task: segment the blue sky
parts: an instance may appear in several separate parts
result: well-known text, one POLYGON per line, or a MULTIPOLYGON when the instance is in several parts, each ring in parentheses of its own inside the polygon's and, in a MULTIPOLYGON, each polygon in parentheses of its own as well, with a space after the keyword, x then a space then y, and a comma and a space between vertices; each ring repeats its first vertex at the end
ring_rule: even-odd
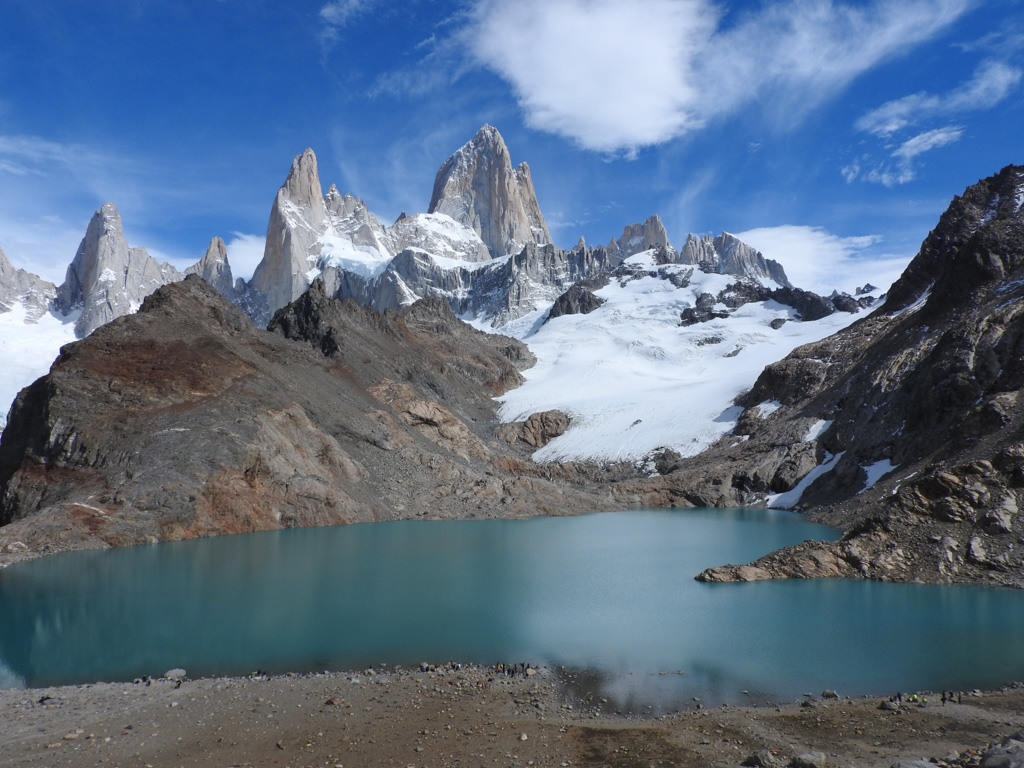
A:
POLYGON ((359 196, 387 224, 401 212, 426 211, 437 167, 486 122, 500 129, 516 163, 527 160, 555 244, 606 243, 626 226, 657 212, 677 245, 689 233, 734 232, 784 264, 796 284, 821 291, 892 281, 956 193, 1009 163, 1024 163, 1024 3, 1019 0, 778 0, 771 2, 696 0, 309 0, 5 0, 0 33, 0 245, 14 263, 60 283, 93 211, 106 201, 117 203, 129 242, 181 267, 199 259, 214 234, 226 239, 235 273, 248 277, 260 254, 271 203, 295 156, 308 146, 317 153, 322 183, 359 196))

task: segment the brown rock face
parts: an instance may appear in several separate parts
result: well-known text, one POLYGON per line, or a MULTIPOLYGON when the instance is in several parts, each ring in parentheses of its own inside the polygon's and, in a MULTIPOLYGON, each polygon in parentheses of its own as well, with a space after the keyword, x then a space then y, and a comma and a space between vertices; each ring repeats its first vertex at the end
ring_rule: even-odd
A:
POLYGON ((583 472, 541 470, 528 462, 528 450, 494 438, 496 406, 491 397, 520 382, 518 367, 532 363, 530 352, 513 339, 483 334, 458 321, 444 301, 428 301, 385 314, 325 297, 320 284, 276 315, 271 333, 254 328, 246 316, 196 276, 158 290, 137 313, 103 326, 86 339, 65 348, 49 374, 19 394, 0 445, 0 551, 17 540, 36 550, 116 545, 275 528, 416 517, 511 516, 614 508, 619 505, 583 472))
POLYGON ((507 442, 512 443, 520 441, 536 449, 540 448, 566 431, 570 423, 569 417, 556 409, 532 414, 523 422, 515 422, 503 425, 499 429, 498 435, 507 442))

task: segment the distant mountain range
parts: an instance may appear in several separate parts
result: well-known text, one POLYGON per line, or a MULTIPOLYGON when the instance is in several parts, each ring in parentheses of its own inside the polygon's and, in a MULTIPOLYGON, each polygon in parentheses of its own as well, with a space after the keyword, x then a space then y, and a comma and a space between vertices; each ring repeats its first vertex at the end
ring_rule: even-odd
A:
POLYGON ((300 296, 319 277, 328 296, 353 299, 379 310, 403 307, 428 296, 445 299, 458 316, 482 327, 507 329, 511 322, 547 311, 559 296, 574 286, 609 274, 631 256, 654 248, 658 263, 696 266, 704 273, 732 275, 784 290, 773 297, 797 310, 794 316, 815 320, 838 309, 855 312, 872 299, 833 296, 826 299, 792 289, 782 267, 730 235, 689 237, 680 249, 674 249, 658 216, 625 228, 622 236, 605 246, 588 247, 582 240, 569 252, 554 246, 535 194, 528 164, 513 167, 508 149, 497 130, 488 125, 440 166, 427 213, 400 216, 390 227, 382 224, 358 198, 341 194, 333 184, 323 195, 315 154, 310 149, 297 156, 270 210, 264 257, 250 280, 234 279, 223 239, 214 237, 202 258, 183 273, 150 257, 145 248, 128 246, 116 206, 107 202, 95 214, 60 287, 12 266, 0 250, 0 326, 6 339, 0 353, 16 362, 0 375, 0 402, 9 403, 18 390, 46 371, 60 346, 136 309, 156 288, 195 273, 250 316, 258 327, 266 327, 274 312, 300 296))
MULTIPOLYGON (((472 317, 497 328, 551 302, 575 283, 607 272, 632 255, 652 248, 659 251, 659 262, 700 266, 706 271, 750 278, 779 287, 792 287, 782 266, 730 235, 692 237, 678 250, 670 244, 664 227, 656 214, 641 224, 627 225, 621 237, 604 246, 589 247, 582 241, 569 252, 554 246, 534 191, 529 168, 525 162, 513 168, 509 151, 496 128, 485 126, 439 169, 427 214, 402 215, 390 226, 383 225, 358 198, 341 194, 334 184, 323 194, 315 154, 309 149, 297 156, 271 207, 264 256, 250 281, 234 280, 223 241, 214 236, 205 255, 184 274, 196 273, 248 313, 259 326, 265 326, 274 312, 300 296, 320 276, 330 296, 354 299, 380 310, 405 306, 423 297, 444 297, 458 315, 472 317)), ((24 304, 30 323, 48 310, 73 321, 79 339, 116 317, 136 311, 144 298, 161 285, 180 280, 185 276, 169 265, 158 263, 142 248, 127 245, 116 206, 107 202, 96 212, 59 288, 11 265, 0 252, 0 309, 24 304)))

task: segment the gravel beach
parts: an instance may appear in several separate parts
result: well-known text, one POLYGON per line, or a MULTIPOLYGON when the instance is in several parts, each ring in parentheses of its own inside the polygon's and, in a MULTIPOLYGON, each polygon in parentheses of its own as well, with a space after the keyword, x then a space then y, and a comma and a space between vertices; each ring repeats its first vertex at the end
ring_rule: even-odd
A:
POLYGON ((983 751, 1024 729, 1024 687, 963 694, 962 703, 941 704, 939 695, 929 694, 925 706, 905 701, 896 711, 879 707, 886 699, 815 696, 780 706, 723 706, 645 718, 598 711, 588 702, 570 698, 560 674, 546 668, 508 678, 485 666, 446 666, 295 675, 145 681, 0 691, 0 766, 132 766, 158 768, 182 766, 305 766, 329 768, 364 766, 558 766, 612 766, 616 768, 676 766, 737 766, 741 764, 887 767, 900 760, 932 760, 939 765, 980 765, 983 751))

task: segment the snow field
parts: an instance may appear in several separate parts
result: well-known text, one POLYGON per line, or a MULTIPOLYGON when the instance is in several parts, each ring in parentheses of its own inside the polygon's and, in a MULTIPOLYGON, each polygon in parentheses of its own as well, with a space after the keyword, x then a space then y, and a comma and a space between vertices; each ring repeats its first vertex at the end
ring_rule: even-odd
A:
POLYGON ((3 363, 0 369, 0 428, 5 426, 10 406, 20 390, 48 372, 61 347, 65 344, 75 341, 74 325, 77 315, 59 316, 52 313, 45 314, 35 323, 26 323, 27 312, 21 304, 17 302, 10 312, 0 313, 0 359, 3 363))
MULTIPOLYGON (((736 396, 750 387, 766 364, 779 360, 797 346, 829 336, 860 316, 840 312, 816 322, 787 322, 780 330, 772 330, 769 322, 780 317, 793 319, 792 309, 773 302, 744 304, 729 317, 680 328, 680 311, 694 305, 700 293, 716 294, 737 280, 733 276, 706 274, 694 269, 690 285, 679 289, 661 276, 614 282, 595 293, 607 302, 591 314, 562 316, 536 328, 538 312, 497 330, 523 339, 538 358, 536 366, 524 372, 526 383, 500 397, 502 420, 519 421, 540 410, 559 409, 573 417, 570 429, 534 454, 534 460, 639 461, 656 448, 672 448, 684 456, 694 456, 731 431, 742 409, 732 404, 736 396)), ((629 259, 647 269, 657 269, 647 251, 629 259)), ((659 268, 662 275, 689 268, 672 265, 659 268)))

